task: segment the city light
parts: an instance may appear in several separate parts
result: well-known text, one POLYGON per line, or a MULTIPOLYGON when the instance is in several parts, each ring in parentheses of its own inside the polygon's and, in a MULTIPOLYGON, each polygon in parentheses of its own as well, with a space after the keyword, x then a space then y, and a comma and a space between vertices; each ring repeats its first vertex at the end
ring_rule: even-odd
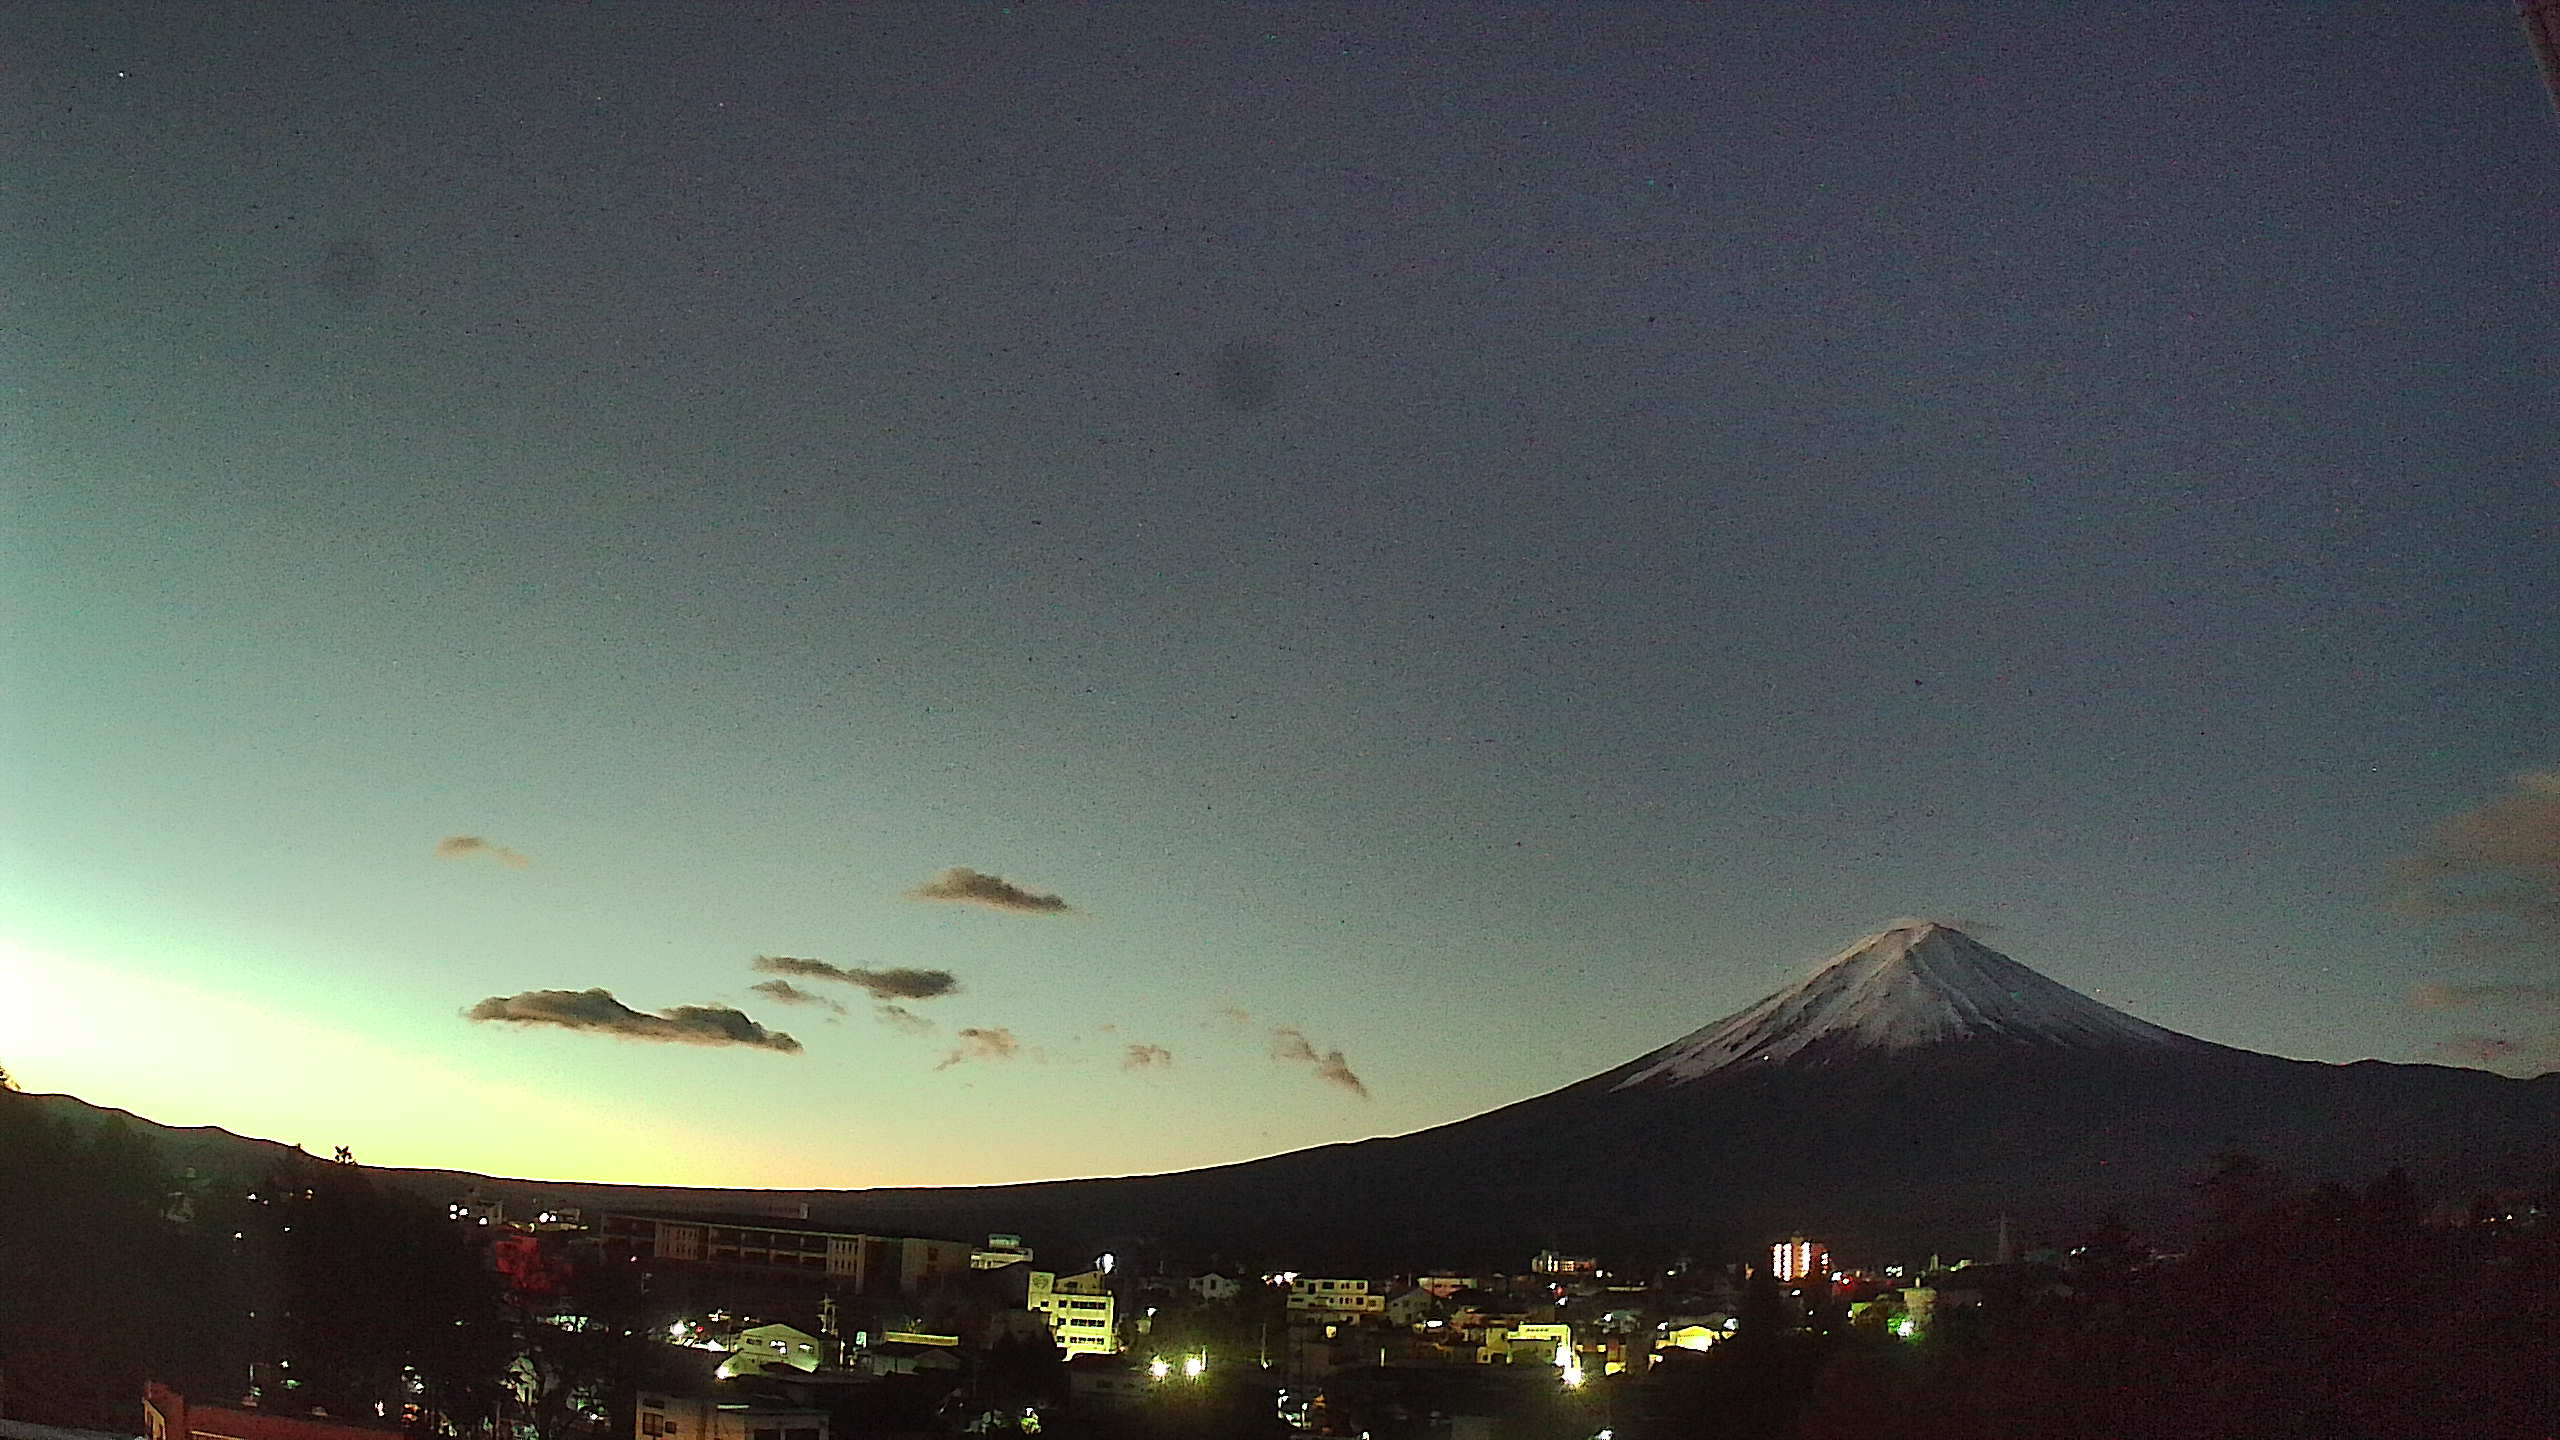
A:
POLYGON ((1585 1383, 1585 1372, 1579 1364, 1568 1362, 1561 1370, 1562 1381, 1568 1388, 1579 1388, 1585 1383))
POLYGON ((1148 1372, 1152 1380, 1163 1381, 1170 1376, 1172 1368, 1170 1362, 1161 1357, 1150 1359, 1148 1366, 1148 1372))
POLYGON ((1205 1355, 1196 1354, 1184 1358, 1182 1367, 1185 1378, 1198 1379, 1205 1370, 1205 1355))
POLYGON ((1772 1246, 1772 1273, 1782 1284, 1817 1278, 1830 1267, 1827 1248, 1800 1235, 1772 1246))
POLYGON ((1906 1340, 1915 1338, 1918 1332, 1918 1326, 1915 1320, 1906 1316, 1896 1321, 1893 1328, 1898 1337, 1906 1340))

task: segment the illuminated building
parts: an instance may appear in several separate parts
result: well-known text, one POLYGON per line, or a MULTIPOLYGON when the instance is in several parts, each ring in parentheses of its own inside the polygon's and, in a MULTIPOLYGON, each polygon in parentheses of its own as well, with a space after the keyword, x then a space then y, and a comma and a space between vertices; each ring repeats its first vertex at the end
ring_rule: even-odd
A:
POLYGON ((1532 1261, 1532 1272, 1543 1275, 1597 1275, 1599 1268, 1596 1257, 1565 1255, 1553 1250, 1540 1252, 1532 1261))
POLYGON ((1285 1307, 1292 1319, 1319 1321, 1354 1321, 1382 1314, 1385 1306, 1385 1296, 1371 1293, 1369 1281, 1364 1279, 1326 1279, 1293 1277, 1288 1281, 1289 1289, 1285 1307))
POLYGON ((1517 1323, 1503 1330, 1488 1331, 1478 1350, 1478 1362, 1486 1364, 1537 1363, 1563 1367, 1571 1363, 1573 1354, 1571 1327, 1563 1323, 1517 1323))
POLYGON ((816 1370, 824 1361, 826 1347, 820 1338, 784 1324, 768 1324, 743 1331, 735 1337, 732 1357, 721 1365, 717 1373, 720 1378, 785 1369, 807 1372, 816 1370))
POLYGON ((1665 1322, 1659 1329, 1656 1341, 1656 1349, 1677 1349, 1704 1351, 1723 1341, 1728 1333, 1719 1325, 1703 1321, 1689 1321, 1676 1325, 1665 1322))
POLYGON ((821 1281, 838 1292, 865 1295, 914 1294, 946 1275, 971 1268, 972 1246, 956 1241, 881 1236, 823 1229, 805 1224, 752 1223, 734 1219, 622 1212, 599 1216, 598 1231, 608 1253, 666 1262, 695 1263, 821 1281))
POLYGON ((1116 1328, 1116 1299, 1106 1290, 1102 1273, 1096 1270, 1063 1277, 1037 1270, 1026 1272, 1025 1308, 1043 1316, 1054 1341, 1069 1359, 1081 1354, 1110 1355, 1119 1350, 1116 1328))
POLYGON ((1799 1235, 1774 1245, 1772 1251, 1772 1274, 1783 1284, 1823 1279, 1829 1270, 1829 1254, 1824 1246, 1799 1235))
POLYGON ((985 1245, 972 1251, 969 1262, 973 1269, 995 1269, 1026 1262, 1033 1258, 1033 1252, 1025 1246, 1018 1235, 1006 1234, 990 1234, 985 1245))

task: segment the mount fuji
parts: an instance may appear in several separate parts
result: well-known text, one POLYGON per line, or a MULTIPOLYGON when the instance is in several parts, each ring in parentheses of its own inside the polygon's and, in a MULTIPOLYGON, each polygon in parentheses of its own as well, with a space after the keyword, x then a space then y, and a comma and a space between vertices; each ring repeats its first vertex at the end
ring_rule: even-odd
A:
POLYGON ((1623 1068, 1614 1089, 1690 1083, 1715 1074, 1774 1062, 1826 1065, 1962 1042, 2098 1052, 2156 1052, 2214 1049, 2209 1043, 2146 1022, 2075 992, 1942 924, 1916 921, 1869 935, 1833 958, 1811 977, 1623 1068))
POLYGON ((2297 1061, 2218 1044, 2152 1024, 2072 990, 1940 923, 1906 923, 1863 937, 1797 984, 1626 1064, 1548 1094, 1432 1129, 1174 1174, 956 1190, 881 1190, 811 1195, 812 1213, 867 1224, 1044 1232, 1072 1245, 1150 1237, 1193 1252, 1246 1251, 1388 1268, 1511 1257, 1548 1245, 1613 1254, 1742 1254, 1789 1233, 1818 1234, 1846 1253, 1966 1253, 1984 1248, 2003 1214, 2034 1233, 2070 1234, 2109 1209, 2159 1228, 2185 1219, 2194 1181, 2222 1152, 2247 1152, 2306 1178, 2367 1179, 2396 1164, 2437 1190, 2545 1181, 2560 1165, 2560 1072, 2527 1081, 2447 1066, 2297 1061))
POLYGON ((1622 1256, 1745 1255, 1788 1233, 1815 1234, 1846 1255, 1979 1252, 2004 1214, 2027 1235, 2071 1236, 2110 1208, 2159 1233, 2186 1217, 2192 1183, 2221 1152, 2246 1152, 2306 1179, 2366 1180, 2396 1165, 2435 1193, 2548 1182, 2560 1169, 2560 1071, 2527 1080, 2437 1065, 2303 1062, 2221 1045, 2148 1023, 2061 985, 1943 924, 1908 923, 1860 939, 1803 981, 1623 1065, 1562 1089, 1422 1131, 1170 1174, 953 1189, 734 1191, 513 1181, 444 1171, 376 1171, 379 1178, 447 1198, 469 1184, 500 1195, 601 1207, 764 1213, 805 1202, 811 1219, 890 1233, 953 1236, 1012 1231, 1062 1255, 1155 1242, 1185 1254, 1264 1255, 1303 1267, 1510 1263, 1545 1245, 1622 1256))

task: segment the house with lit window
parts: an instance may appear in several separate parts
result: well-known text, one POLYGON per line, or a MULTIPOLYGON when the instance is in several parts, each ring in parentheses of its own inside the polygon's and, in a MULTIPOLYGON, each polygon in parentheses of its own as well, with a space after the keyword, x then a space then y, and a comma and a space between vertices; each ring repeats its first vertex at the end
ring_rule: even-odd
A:
POLYGON ((1370 1280, 1297 1277, 1290 1279, 1286 1308, 1291 1319, 1315 1323, 1355 1323, 1382 1315, 1385 1307, 1385 1296, 1372 1292, 1370 1280))
POLYGON ((722 1378, 784 1370, 810 1373, 829 1361, 827 1342, 789 1325, 767 1324, 740 1331, 732 1343, 734 1351, 715 1373, 722 1378))
POLYGON ((1562 1366, 1572 1360, 1573 1343, 1569 1324, 1547 1322, 1522 1322, 1486 1332, 1477 1350, 1476 1360, 1482 1364, 1544 1364, 1562 1366))

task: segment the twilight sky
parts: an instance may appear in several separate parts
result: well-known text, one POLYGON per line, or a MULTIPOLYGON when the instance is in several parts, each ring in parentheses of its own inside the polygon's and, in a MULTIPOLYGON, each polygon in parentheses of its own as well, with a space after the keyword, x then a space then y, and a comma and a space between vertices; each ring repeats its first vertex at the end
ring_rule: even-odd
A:
POLYGON ((2049 976, 2181 1031, 2292 1056, 2560 1065, 2560 783, 2517 779, 2560 762, 2560 320, 2560 131, 2505 3, 2374 6, 1277 6, 7 7, 0 520, 0 1061, 30 1087, 398 1163, 570 1178, 779 1185, 974 1182, 1177 1168, 1439 1123, 1579 1079, 1743 1006, 1890 916, 1949 917, 2049 976))

